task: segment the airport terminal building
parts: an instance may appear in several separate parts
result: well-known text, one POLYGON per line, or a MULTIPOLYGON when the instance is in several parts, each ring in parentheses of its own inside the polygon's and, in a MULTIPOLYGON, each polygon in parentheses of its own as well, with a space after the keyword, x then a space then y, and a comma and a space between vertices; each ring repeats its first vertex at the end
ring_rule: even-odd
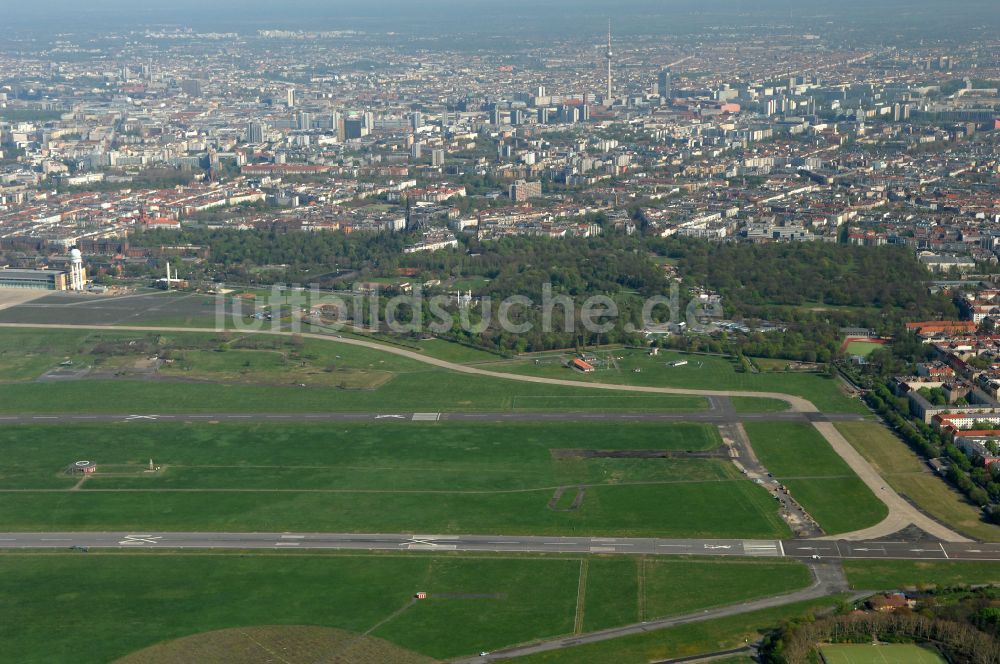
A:
POLYGON ((16 269, 2 268, 0 272, 0 288, 53 290, 64 291, 69 289, 69 273, 62 270, 40 269, 16 269))

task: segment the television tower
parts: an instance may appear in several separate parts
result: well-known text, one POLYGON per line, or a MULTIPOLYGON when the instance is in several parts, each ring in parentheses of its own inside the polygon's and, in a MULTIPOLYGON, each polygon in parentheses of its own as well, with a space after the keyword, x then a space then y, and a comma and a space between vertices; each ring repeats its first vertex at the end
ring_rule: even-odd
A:
POLYGON ((606 54, 607 68, 607 93, 605 103, 609 108, 612 104, 612 60, 613 56, 612 47, 611 20, 609 17, 608 24, 608 37, 606 54))

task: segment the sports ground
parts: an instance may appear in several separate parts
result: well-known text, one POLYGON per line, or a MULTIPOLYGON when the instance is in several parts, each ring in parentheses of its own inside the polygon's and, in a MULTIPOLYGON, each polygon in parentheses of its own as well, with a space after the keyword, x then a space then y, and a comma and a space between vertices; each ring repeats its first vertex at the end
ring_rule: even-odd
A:
POLYGON ((881 645, 861 644, 830 644, 821 646, 821 654, 824 664, 942 664, 946 661, 933 651, 913 645, 903 644, 885 644, 881 645))

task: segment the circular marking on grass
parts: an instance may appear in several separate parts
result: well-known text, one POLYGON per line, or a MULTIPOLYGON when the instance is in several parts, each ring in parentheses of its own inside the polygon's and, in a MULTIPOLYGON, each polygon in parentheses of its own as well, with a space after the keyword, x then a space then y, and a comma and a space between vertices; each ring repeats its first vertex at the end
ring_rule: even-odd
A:
POLYGON ((265 664, 279 662, 286 664, 373 664, 389 662, 396 664, 430 664, 436 660, 402 648, 382 639, 330 627, 269 625, 235 628, 201 633, 165 642, 137 651, 118 660, 113 664, 231 664, 236 661, 245 664, 265 664))

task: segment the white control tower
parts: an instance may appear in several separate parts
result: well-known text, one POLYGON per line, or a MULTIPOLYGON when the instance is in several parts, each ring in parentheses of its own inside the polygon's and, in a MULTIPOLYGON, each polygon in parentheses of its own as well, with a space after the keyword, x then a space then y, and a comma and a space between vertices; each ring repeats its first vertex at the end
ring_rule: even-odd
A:
POLYGON ((77 248, 73 248, 70 253, 71 260, 69 277, 68 290, 75 291, 80 291, 84 290, 86 282, 86 273, 83 265, 82 252, 77 248))

